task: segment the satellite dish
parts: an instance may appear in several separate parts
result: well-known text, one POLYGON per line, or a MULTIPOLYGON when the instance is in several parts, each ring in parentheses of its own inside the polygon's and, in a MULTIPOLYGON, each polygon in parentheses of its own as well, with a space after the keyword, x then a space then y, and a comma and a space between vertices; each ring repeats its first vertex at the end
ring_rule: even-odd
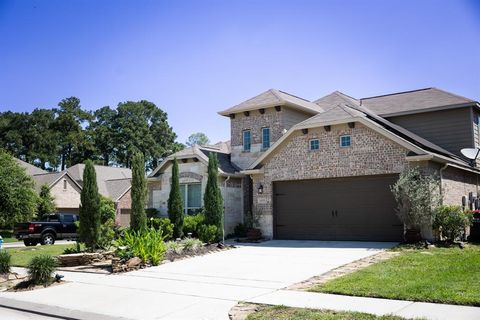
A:
POLYGON ((478 157, 480 150, 480 149, 476 148, 463 148, 465 149, 461 149, 461 153, 467 158, 473 160, 474 160, 478 157))

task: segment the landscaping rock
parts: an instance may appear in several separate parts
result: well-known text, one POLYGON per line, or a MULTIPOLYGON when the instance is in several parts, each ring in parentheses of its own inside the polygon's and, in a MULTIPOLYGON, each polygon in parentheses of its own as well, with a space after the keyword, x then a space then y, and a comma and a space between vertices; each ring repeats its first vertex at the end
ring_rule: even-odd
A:
POLYGON ((127 261, 126 266, 129 268, 133 268, 141 265, 142 261, 141 259, 137 257, 133 257, 127 261))

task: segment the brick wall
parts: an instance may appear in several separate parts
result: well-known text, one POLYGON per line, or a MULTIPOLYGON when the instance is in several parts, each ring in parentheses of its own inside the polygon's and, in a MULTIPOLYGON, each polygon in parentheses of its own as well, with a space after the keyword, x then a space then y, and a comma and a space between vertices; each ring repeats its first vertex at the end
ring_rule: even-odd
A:
POLYGON ((310 129, 306 135, 299 131, 294 132, 288 139, 267 161, 263 168, 265 174, 253 176, 253 211, 259 215, 260 226, 265 236, 269 237, 273 236, 272 195, 272 181, 291 180, 355 176, 383 174, 400 173, 408 164, 405 158, 408 151, 396 143, 384 137, 366 126, 356 123, 355 129, 350 128, 346 125, 340 125, 332 126, 330 132, 326 132, 323 128, 310 129), (351 147, 340 147, 340 135, 351 134, 351 147), (320 139, 320 150, 309 151, 309 140, 314 138, 320 139), (263 194, 259 196, 256 191, 261 183, 263 187, 263 194))
POLYGON ((478 191, 477 184, 477 178, 478 176, 472 173, 452 167, 448 167, 447 169, 443 171, 442 178, 442 186, 444 195, 443 200, 443 204, 449 204, 462 205, 462 197, 464 196, 468 197, 469 192, 473 192, 474 195, 477 195, 478 191))
POLYGON ((64 176, 63 178, 59 180, 51 187, 50 192, 54 198, 54 202, 57 209, 62 209, 65 213, 69 209, 78 209, 80 204, 80 196, 81 190, 68 176, 64 176), (64 181, 68 182, 65 189, 64 187, 64 181))

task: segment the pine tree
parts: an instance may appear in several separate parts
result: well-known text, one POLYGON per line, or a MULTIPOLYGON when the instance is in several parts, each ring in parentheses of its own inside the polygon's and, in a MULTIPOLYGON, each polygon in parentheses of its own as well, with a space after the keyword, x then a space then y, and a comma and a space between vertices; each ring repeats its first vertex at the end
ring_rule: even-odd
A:
POLYGON ((217 157, 215 153, 209 153, 208 173, 208 177, 207 184, 204 196, 205 218, 206 224, 211 225, 215 225, 221 234, 223 227, 223 200, 220 189, 218 185, 218 161, 217 157))
POLYGON ((179 172, 178 163, 175 157, 173 161, 172 172, 172 179, 171 188, 168 201, 168 213, 170 221, 174 224, 174 230, 173 234, 174 238, 182 237, 183 233, 184 217, 184 210, 181 196, 180 191, 179 176, 179 172))
POLYGON ((96 178, 96 173, 92 160, 86 160, 85 167, 83 174, 83 187, 81 193, 81 203, 79 211, 80 215, 79 236, 81 242, 85 243, 87 249, 91 251, 95 250, 98 246, 100 235, 100 196, 98 192, 98 188, 96 178))
POLYGON ((54 203, 54 199, 51 195, 50 192, 50 188, 46 184, 41 186, 41 190, 39 194, 39 199, 37 207, 37 214, 39 218, 41 218, 45 216, 54 212, 55 212, 56 208, 54 203))
POLYGON ((147 193, 147 189, 145 173, 145 166, 144 157, 142 153, 138 152, 139 153, 134 154, 132 160, 132 181, 131 196, 132 200, 131 209, 131 221, 130 225, 133 230, 144 230, 147 226, 147 221, 145 208, 146 204, 147 193))

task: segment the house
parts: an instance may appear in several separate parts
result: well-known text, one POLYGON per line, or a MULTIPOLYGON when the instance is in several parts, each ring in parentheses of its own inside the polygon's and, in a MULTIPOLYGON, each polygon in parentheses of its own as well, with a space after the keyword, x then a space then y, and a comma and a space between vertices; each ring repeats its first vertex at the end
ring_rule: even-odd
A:
MULTIPOLYGON (((313 102, 275 89, 269 90, 219 113, 231 120, 231 151, 217 151, 209 147, 195 146, 174 155, 162 163, 152 174, 149 185, 150 206, 158 208, 165 214, 169 185, 169 161, 175 156, 181 160, 180 170, 186 213, 202 206, 201 201, 206 175, 206 152, 216 152, 224 158, 219 183, 230 188, 225 198, 227 230, 231 230, 236 222, 243 219, 236 211, 253 213, 265 237, 280 239, 361 240, 396 241, 402 239, 404 227, 395 214, 396 204, 389 187, 397 180, 399 174, 408 167, 417 166, 427 173, 437 173, 441 180, 440 189, 445 204, 460 204, 468 198, 471 202, 477 197, 479 170, 460 154, 460 149, 478 147, 480 143, 479 123, 480 107, 479 102, 434 88, 427 88, 359 99, 336 91, 313 102)), ((422 231, 427 237, 431 236, 431 227, 422 231)))
MULTIPOLYGON (((83 184, 83 173, 85 166, 84 164, 79 164, 72 166, 65 170, 60 172, 48 172, 32 165, 17 159, 18 163, 25 168, 27 173, 33 178, 37 192, 40 192, 41 186, 46 185, 50 188, 50 192, 53 197, 57 212, 74 213, 78 213, 81 202, 80 197, 83 184)), ((114 201, 117 214, 117 223, 123 226, 128 226, 130 222, 131 200, 130 192, 131 186, 131 169, 95 165, 98 190, 101 195, 114 201)))

